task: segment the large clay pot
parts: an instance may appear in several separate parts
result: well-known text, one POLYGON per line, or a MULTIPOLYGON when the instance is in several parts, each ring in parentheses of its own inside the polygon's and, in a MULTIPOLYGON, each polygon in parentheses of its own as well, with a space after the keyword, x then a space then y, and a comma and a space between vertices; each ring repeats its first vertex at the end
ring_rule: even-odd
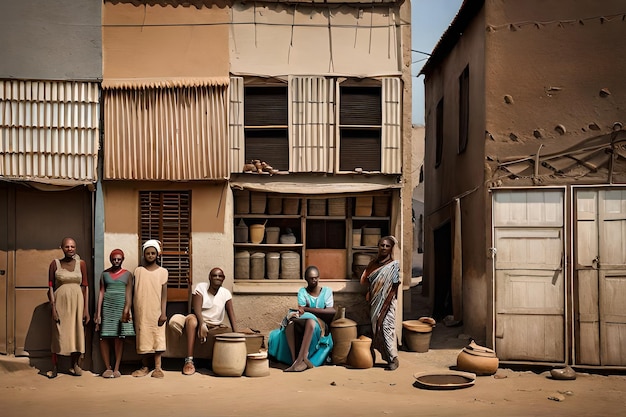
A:
POLYGON ((332 364, 342 364, 346 363, 347 357, 350 351, 352 340, 357 339, 357 324, 355 321, 345 318, 345 308, 340 309, 340 318, 333 321, 330 325, 333 344, 333 349, 331 355, 332 364))
POLYGON ((351 347, 347 359, 347 364, 353 368, 362 369, 368 369, 373 367, 373 357, 370 349, 372 341, 369 337, 362 336, 351 341, 351 347))
POLYGON ((463 371, 471 372, 477 375, 493 375, 497 370, 499 365, 499 361, 493 350, 478 345, 472 342, 462 350, 457 357, 457 369, 463 371))
POLYGON ((245 335, 238 333, 225 333, 216 337, 213 353, 212 362, 212 368, 214 373, 219 376, 227 376, 240 377, 243 373, 246 367, 247 351, 245 335))

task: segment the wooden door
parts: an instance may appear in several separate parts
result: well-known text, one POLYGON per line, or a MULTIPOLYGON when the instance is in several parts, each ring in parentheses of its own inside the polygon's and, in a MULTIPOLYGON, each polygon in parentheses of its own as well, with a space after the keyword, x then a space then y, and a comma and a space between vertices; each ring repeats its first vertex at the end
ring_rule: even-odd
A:
POLYGON ((576 192, 575 286, 576 292, 575 317, 576 364, 612 366, 626 366, 626 278, 626 189, 608 189, 606 190, 580 190, 576 192))
POLYGON ((495 276, 495 344, 497 355, 501 360, 520 361, 561 362, 565 360, 565 291, 563 267, 563 190, 523 191, 501 191, 494 193, 493 209, 494 216, 495 276))

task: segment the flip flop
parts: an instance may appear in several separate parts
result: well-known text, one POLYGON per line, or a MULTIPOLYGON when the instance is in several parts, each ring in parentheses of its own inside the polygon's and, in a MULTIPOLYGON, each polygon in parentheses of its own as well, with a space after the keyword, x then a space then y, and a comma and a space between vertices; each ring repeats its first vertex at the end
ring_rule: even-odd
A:
POLYGON ((114 372, 110 369, 108 369, 104 371, 101 376, 104 378, 113 378, 114 376, 114 372))

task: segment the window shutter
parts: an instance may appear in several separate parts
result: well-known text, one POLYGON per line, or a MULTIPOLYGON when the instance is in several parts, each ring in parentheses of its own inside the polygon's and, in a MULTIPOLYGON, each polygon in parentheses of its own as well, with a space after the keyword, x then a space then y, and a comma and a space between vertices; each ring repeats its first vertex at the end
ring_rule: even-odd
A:
POLYGON ((168 290, 173 296, 168 295, 168 299, 175 301, 187 300, 187 293, 189 286, 190 273, 191 215, 190 192, 141 191, 140 196, 140 214, 141 242, 151 239, 158 239, 162 244, 161 266, 168 270, 168 290))
POLYGON ((384 78, 382 85, 382 153, 381 172, 387 174, 397 174, 401 173, 402 167, 402 83, 399 78, 384 78))
POLYGON ((290 101, 292 114, 290 127, 292 164, 290 171, 297 172, 333 172, 335 159, 335 142, 334 138, 335 130, 334 103, 334 82, 323 77, 292 77, 289 82, 290 101))
POLYGON ((244 105, 243 101, 244 95, 244 82, 242 77, 230 77, 229 94, 229 137, 230 159, 230 172, 241 172, 243 168, 244 162, 244 105))

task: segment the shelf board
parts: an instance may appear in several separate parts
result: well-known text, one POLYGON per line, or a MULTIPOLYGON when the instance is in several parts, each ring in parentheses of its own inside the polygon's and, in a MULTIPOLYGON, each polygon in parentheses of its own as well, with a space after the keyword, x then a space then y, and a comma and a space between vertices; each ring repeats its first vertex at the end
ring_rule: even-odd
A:
POLYGON ((353 246, 352 248, 353 250, 366 251, 370 251, 377 252, 377 246, 353 246))
POLYGON ((235 219, 240 218, 248 218, 267 219, 278 218, 282 219, 287 218, 298 219, 302 216, 298 214, 294 215, 279 215, 259 214, 235 214, 234 217, 235 219))
POLYGON ((303 243, 297 244, 299 243, 293 244, 265 244, 243 243, 234 243, 235 248, 236 247, 273 247, 292 248, 303 247, 303 243))
POLYGON ((369 216, 365 217, 359 216, 354 216, 353 215, 352 220, 372 220, 389 221, 389 217, 379 217, 369 216))
POLYGON ((313 216, 309 215, 308 217, 307 215, 307 220, 346 220, 346 216, 313 216))

